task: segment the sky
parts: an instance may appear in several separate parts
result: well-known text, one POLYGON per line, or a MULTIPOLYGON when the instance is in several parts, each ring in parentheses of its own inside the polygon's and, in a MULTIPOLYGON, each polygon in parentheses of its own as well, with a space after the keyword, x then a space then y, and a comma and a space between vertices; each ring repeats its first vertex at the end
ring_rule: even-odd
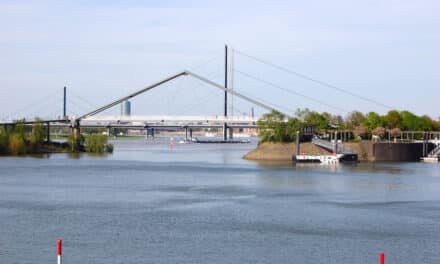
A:
MULTIPOLYGON (((248 54, 396 109, 439 117, 440 79, 440 2, 435 0, 403 1, 398 0, 356 1, 346 0, 322 1, 191 1, 19 1, 0 0, 0 119, 60 115, 62 108, 62 87, 68 86, 68 114, 79 115, 184 69, 189 69, 222 84, 224 76, 223 53, 225 44, 234 49, 234 82, 234 89, 291 113, 298 107, 344 115, 353 110, 387 113, 389 108, 341 92, 260 63, 241 54, 248 54)), ((144 95, 132 102, 134 114, 182 114, 184 108, 191 108, 190 114, 222 114, 222 93, 192 80, 181 80, 170 84, 153 95, 144 95)), ((236 113, 250 113, 251 105, 234 98, 236 113)), ((259 115, 265 111, 257 108, 259 115)))

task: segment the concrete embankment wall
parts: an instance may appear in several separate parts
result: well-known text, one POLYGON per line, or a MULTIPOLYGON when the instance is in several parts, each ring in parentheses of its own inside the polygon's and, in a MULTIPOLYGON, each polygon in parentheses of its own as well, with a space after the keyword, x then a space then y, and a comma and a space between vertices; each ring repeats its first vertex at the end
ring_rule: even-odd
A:
MULTIPOLYGON (((423 158, 423 143, 375 143, 367 141, 363 142, 349 143, 344 144, 354 150, 358 155, 359 160, 368 161, 419 161, 422 156, 423 158)), ((434 144, 427 144, 428 152, 434 148, 434 144)))
MULTIPOLYGON (((360 161, 419 161, 423 154, 423 143, 375 143, 371 141, 363 141, 361 142, 354 142, 344 143, 345 146, 349 147, 357 154, 360 161)), ((277 161, 292 160, 296 148, 294 143, 261 143, 256 149, 251 151, 244 156, 245 159, 256 160, 272 160, 277 161)), ((310 143, 302 143, 300 147, 302 153, 309 155, 328 155, 329 152, 310 143)), ((434 148, 434 144, 427 144, 429 152, 434 148)))

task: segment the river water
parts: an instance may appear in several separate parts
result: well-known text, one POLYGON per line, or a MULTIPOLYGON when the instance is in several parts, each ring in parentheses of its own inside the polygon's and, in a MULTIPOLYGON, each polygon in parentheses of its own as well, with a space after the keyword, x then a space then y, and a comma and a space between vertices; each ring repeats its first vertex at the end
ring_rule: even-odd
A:
POLYGON ((417 163, 363 163, 355 165, 318 165, 296 166, 290 163, 258 163, 240 158, 256 144, 219 145, 201 144, 174 145, 172 151, 168 144, 150 143, 140 140, 115 141, 115 152, 111 155, 103 156, 55 154, 41 157, 0 157, 0 263, 56 263, 56 238, 63 238, 63 263, 378 263, 378 253, 385 251, 387 263, 440 263, 440 165, 417 163))

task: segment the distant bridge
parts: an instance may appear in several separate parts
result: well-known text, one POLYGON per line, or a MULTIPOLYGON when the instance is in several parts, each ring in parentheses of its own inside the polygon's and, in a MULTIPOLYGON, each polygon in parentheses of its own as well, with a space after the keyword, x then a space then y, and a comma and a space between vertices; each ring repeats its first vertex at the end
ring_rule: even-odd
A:
MULTIPOLYGON (((194 73, 186 70, 170 76, 146 87, 94 110, 81 116, 69 119, 47 120, 37 121, 39 120, 25 121, 24 124, 30 124, 40 122, 46 124, 49 138, 49 134, 50 126, 58 127, 67 126, 71 127, 75 138, 80 132, 80 127, 103 127, 140 128, 169 127, 190 129, 195 128, 222 127, 225 141, 227 138, 227 131, 229 128, 229 134, 232 138, 232 128, 257 128, 257 118, 253 117, 239 116, 227 116, 226 111, 224 116, 109 116, 105 117, 96 115, 98 114, 137 96, 182 76, 189 76, 225 92, 225 94, 231 94, 246 101, 270 111, 274 110, 282 113, 282 111, 271 106, 242 94, 212 81, 194 73)), ((5 122, 0 125, 13 125, 17 122, 5 122)), ((286 112, 284 116, 291 117, 286 112)))
POLYGON ((245 116, 176 116, 164 115, 142 116, 133 115, 131 116, 92 116, 81 120, 81 126, 96 125, 118 125, 129 124, 134 125, 155 126, 177 125, 184 126, 195 125, 200 126, 221 125, 227 122, 229 126, 233 125, 237 127, 242 126, 256 126, 258 119, 257 117, 245 116))

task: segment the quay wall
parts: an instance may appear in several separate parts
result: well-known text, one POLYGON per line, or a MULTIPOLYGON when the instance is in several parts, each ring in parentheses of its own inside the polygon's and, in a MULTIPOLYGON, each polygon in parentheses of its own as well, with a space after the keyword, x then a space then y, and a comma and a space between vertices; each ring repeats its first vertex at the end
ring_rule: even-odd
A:
MULTIPOLYGON (((358 154, 358 159, 361 161, 392 161, 396 162, 401 161, 420 161, 421 157, 423 157, 423 143, 384 143, 380 142, 376 143, 371 141, 363 141, 359 142, 348 142, 343 144, 352 149, 354 153, 358 154)), ((256 148, 245 155, 243 158, 251 160, 272 160, 277 161, 292 160, 292 158, 295 154, 295 143, 261 143, 256 148)), ((301 143, 300 150, 303 153, 309 155, 327 155, 331 153, 311 143, 301 143)), ((427 144, 427 152, 431 151, 435 146, 431 142, 427 144)))

